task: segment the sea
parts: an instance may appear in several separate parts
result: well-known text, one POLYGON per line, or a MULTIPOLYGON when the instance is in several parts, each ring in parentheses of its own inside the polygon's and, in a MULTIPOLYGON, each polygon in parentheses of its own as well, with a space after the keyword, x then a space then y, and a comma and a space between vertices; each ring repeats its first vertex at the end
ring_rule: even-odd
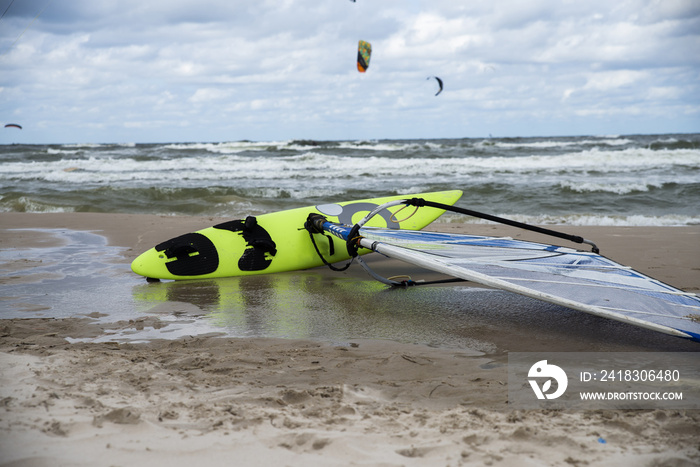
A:
MULTIPOLYGON (((308 140, 138 144, 134 143, 59 144, 39 145, 11 144, 0 145, 0 212, 79 212, 132 213, 166 215, 242 217, 298 207, 383 196, 458 189, 465 191, 457 206, 536 224, 647 226, 679 226, 700 224, 700 134, 662 134, 654 135, 608 135, 600 136, 322 141, 308 140)), ((457 214, 446 214, 442 222, 487 222, 457 214)))
MULTIPOLYGON (((683 226, 700 224, 700 134, 558 137, 324 141, 297 140, 148 144, 105 144, 0 145, 0 212, 75 212, 134 213, 167 216, 220 216, 234 219, 287 209, 357 199, 455 189, 465 191, 457 206, 536 224, 651 226, 683 226)), ((124 258, 125 248, 111 245, 97 232, 62 229, 40 229, 39 234, 57 238, 59 242, 31 248, 0 248, 0 319, 91 317, 107 325, 106 332, 96 337, 68 339, 72 342, 140 342, 196 336, 265 337, 319 340, 341 345, 375 339, 475 350, 496 356, 497 365, 504 365, 503 351, 635 351, 639 350, 696 351, 695 343, 501 291, 461 283, 439 287, 390 288, 368 276, 358 265, 338 274, 324 267, 269 275, 181 281, 147 282, 132 272, 124 258)), ((419 281, 424 273, 368 254, 366 261, 382 275, 413 274, 419 281)), ((487 222, 457 214, 444 214, 441 222, 487 222)), ((173 233, 163 232, 163 241, 173 233)))

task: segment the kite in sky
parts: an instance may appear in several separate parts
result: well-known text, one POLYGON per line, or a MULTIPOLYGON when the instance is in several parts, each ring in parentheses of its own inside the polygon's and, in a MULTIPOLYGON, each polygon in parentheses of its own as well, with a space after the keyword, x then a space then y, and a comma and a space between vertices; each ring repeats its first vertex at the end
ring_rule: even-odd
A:
POLYGON ((363 73, 366 71, 369 65, 371 56, 371 43, 360 40, 358 45, 357 66, 358 70, 363 73))
POLYGON ((22 126, 13 123, 9 123, 5 125, 5 128, 15 128, 22 129, 22 126))
POLYGON ((442 92, 443 88, 443 83, 442 79, 436 76, 432 76, 427 78, 429 80, 433 78, 438 81, 439 88, 438 92, 434 95, 436 96, 440 94, 442 92))

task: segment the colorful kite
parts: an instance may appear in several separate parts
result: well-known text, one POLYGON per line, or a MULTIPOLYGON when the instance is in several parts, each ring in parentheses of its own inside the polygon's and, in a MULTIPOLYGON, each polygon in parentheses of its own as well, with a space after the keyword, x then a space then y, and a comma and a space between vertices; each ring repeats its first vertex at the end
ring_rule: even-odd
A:
POLYGON ((360 40, 358 46, 357 65, 358 71, 364 73, 369 66, 371 55, 371 43, 360 40))
POLYGON ((9 123, 4 126, 6 128, 15 128, 22 129, 22 126, 13 123, 9 123))

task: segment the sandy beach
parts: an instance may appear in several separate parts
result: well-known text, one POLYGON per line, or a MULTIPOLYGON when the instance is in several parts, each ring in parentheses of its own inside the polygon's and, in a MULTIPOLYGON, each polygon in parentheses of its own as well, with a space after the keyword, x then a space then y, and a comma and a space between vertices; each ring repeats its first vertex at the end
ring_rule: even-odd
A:
MULTIPOLYGON (((480 338, 489 342, 488 349, 444 348, 386 340, 355 339, 340 343, 304 339, 236 338, 202 335, 141 343, 87 341, 117 330, 160 326, 160 315, 146 315, 139 319, 107 323, 97 319, 102 316, 99 303, 93 309, 75 310, 75 317, 0 319, 0 466, 263 465, 376 465, 529 466, 552 465, 593 466, 700 466, 700 410, 514 410, 508 407, 507 358, 508 351, 699 351, 697 344, 648 332, 615 337, 616 328, 594 342, 582 336, 565 343, 557 333, 537 339, 519 339, 516 331, 480 338)), ((34 214, 0 213, 0 250, 54 247, 59 240, 46 231, 22 229, 64 229, 90 231, 106 237, 109 245, 123 247, 121 257, 108 259, 126 264, 143 251, 165 239, 223 221, 217 218, 79 213, 34 214)), ((688 292, 700 292, 700 227, 568 227, 566 231, 594 240, 604 255, 688 292)), ((504 227, 481 224, 434 224, 431 229, 543 241, 541 236, 504 227)), ((5 285, 31 273, 33 265, 17 258, 0 264, 5 285)), ((393 266, 387 259, 376 262, 378 272, 393 266)), ((6 307, 8 297, 2 293, 0 309, 6 307)))

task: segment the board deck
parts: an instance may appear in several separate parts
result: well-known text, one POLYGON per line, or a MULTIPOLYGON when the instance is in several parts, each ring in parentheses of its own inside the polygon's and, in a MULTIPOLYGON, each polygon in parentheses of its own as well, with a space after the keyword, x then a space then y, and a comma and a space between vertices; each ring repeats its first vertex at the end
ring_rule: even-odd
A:
MULTIPOLYGON (((191 233, 187 233, 163 242, 142 254, 133 261, 131 267, 134 272, 147 278, 179 280, 265 274, 312 268, 323 264, 303 226, 310 213, 323 214, 329 221, 346 224, 353 224, 380 205, 390 201, 413 198, 421 198, 445 204, 453 205, 463 194, 460 190, 447 191, 375 198, 306 207, 271 213, 239 220, 234 220, 191 233)), ((428 225, 443 213, 441 209, 421 208, 412 215, 413 207, 398 214, 398 219, 393 217, 403 206, 396 206, 383 211, 369 221, 368 226, 396 229, 418 230, 428 225)), ((344 242, 329 235, 326 240, 317 240, 317 245, 326 259, 331 262, 343 261, 349 258, 344 242)))

